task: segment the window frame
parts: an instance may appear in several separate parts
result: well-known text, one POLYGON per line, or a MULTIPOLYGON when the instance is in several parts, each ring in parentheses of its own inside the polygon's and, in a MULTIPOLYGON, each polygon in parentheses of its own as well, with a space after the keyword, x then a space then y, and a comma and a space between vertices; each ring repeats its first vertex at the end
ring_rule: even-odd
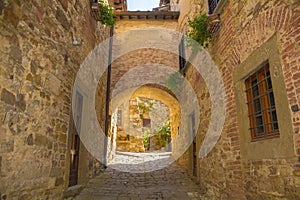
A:
POLYGON ((248 114, 249 124, 249 128, 251 135, 251 141, 256 141, 261 140, 268 139, 280 136, 275 101, 272 84, 272 80, 270 72, 270 65, 268 59, 259 66, 257 70, 248 75, 245 79, 245 91, 247 100, 248 114), (257 119, 261 118, 261 125, 258 125, 257 119))
POLYGON ((274 35, 254 51, 247 57, 243 58, 241 63, 234 68, 232 77, 233 79, 233 86, 236 110, 236 116, 238 133, 240 145, 241 158, 245 160, 266 159, 270 159, 290 157, 296 156, 294 149, 293 135, 294 133, 292 123, 291 113, 287 97, 286 87, 281 64, 281 55, 278 46, 279 34, 275 33, 274 35), (245 82, 246 78, 251 74, 259 69, 258 66, 266 60, 269 60, 270 70, 270 77, 271 75, 276 110, 278 114, 277 114, 280 136, 264 140, 252 141, 251 134, 249 130, 250 126, 248 116, 248 112, 245 82))
POLYGON ((142 121, 142 126, 146 128, 151 128, 151 119, 149 118, 143 118, 142 121))

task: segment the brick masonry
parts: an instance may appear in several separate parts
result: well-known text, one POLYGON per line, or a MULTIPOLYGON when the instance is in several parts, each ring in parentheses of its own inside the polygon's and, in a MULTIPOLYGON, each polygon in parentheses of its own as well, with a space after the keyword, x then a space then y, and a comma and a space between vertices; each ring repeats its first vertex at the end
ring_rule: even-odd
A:
MULTIPOLYGON (((241 157, 240 148, 240 135, 238 131, 237 114, 237 105, 235 101, 234 88, 232 77, 233 70, 257 49, 276 33, 279 35, 277 44, 280 52, 280 57, 289 106, 299 105, 299 89, 298 78, 300 49, 299 48, 299 40, 300 30, 298 25, 300 18, 299 2, 295 1, 260 1, 248 0, 246 1, 227 1, 221 12, 221 26, 208 50, 219 69, 225 85, 227 101, 226 106, 227 113, 225 123, 221 137, 213 151, 205 158, 198 161, 198 177, 201 185, 205 186, 206 195, 235 199, 268 199, 281 198, 294 199, 298 198, 300 191, 299 177, 298 173, 299 169, 299 128, 299 112, 291 112, 291 120, 293 124, 294 135, 289 136, 294 138, 294 144, 285 144, 295 146, 295 153, 293 157, 281 158, 275 158, 251 160, 241 157)), ((194 16, 196 11, 206 8, 205 1, 196 2, 192 1, 191 4, 190 13, 186 12, 186 16, 194 16)), ((191 163, 191 152, 188 151, 183 159, 187 160, 181 163, 191 163)), ((205 131, 198 130, 198 145, 201 145, 201 139, 205 131)), ((183 26, 187 19, 183 17, 179 23, 179 30, 182 30, 183 26)), ((209 120, 209 115, 201 115, 203 118, 199 121, 209 120)), ((198 88, 198 94, 206 90, 201 85, 198 88)), ((197 80, 192 76, 187 78, 196 84, 197 80)), ((193 74, 192 68, 186 74, 193 74)), ((201 123, 203 127, 205 130, 205 125, 201 123)), ((191 164, 186 164, 187 168, 191 164)))
MULTIPOLYGON (((68 151, 71 92, 74 79, 80 65, 91 50, 108 35, 108 29, 97 23, 91 18, 87 2, 61 0, 48 2, 34 1, 30 3, 22 3, 18 1, 0 1, 0 40, 1 46, 0 77, 0 193, 3 199, 32 199, 36 197, 54 199, 61 199, 63 191, 67 189, 69 162, 68 151), (84 40, 82 46, 72 46, 73 38, 84 40)), ((256 50, 276 33, 278 37, 278 45, 289 107, 300 104, 300 77, 299 72, 300 58, 300 9, 299 2, 295 0, 288 1, 280 0, 252 0, 238 1, 228 0, 221 11, 221 26, 208 50, 213 58, 224 81, 227 99, 226 106, 226 120, 221 137, 213 150, 203 159, 197 159, 197 176, 202 194, 208 198, 233 199, 272 199, 276 198, 297 199, 300 192, 300 166, 299 162, 300 152, 300 140, 299 131, 300 119, 299 112, 290 112, 294 132, 293 134, 295 155, 287 158, 245 159, 240 155, 240 137, 237 120, 237 104, 235 100, 232 74, 235 68, 242 63, 256 50)), ((178 57, 169 53, 148 48, 129 53, 117 59, 113 64, 113 87, 118 79, 129 70, 136 66, 159 63, 178 69, 178 57)), ((192 16, 202 9, 206 9, 206 1, 180 1, 179 5, 182 9, 179 21, 144 21, 124 20, 117 23, 115 33, 122 33, 136 28, 159 27, 181 31, 188 16, 192 16)), ((198 153, 207 130, 211 115, 211 107, 210 96, 202 78, 191 66, 185 75, 195 90, 200 104, 200 126, 196 140, 198 153)), ((96 110, 99 122, 104 128, 105 108, 105 75, 100 79, 96 97, 96 110)), ((191 175, 193 170, 192 149, 190 148, 178 161, 191 175)), ((87 179, 90 172, 79 175, 83 179, 87 179)), ((149 70, 149 76, 154 76, 157 72, 149 70)), ((81 164, 87 169, 86 157, 81 164)), ((185 122, 183 131, 188 129, 188 124, 185 122)), ((182 140, 186 139, 182 133, 182 140)))

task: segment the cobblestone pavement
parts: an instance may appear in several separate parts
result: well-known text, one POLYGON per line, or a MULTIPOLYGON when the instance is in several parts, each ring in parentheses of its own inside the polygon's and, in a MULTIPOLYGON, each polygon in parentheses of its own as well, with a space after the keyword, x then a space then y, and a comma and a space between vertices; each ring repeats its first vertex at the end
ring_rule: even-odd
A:
POLYGON ((116 156, 115 156, 113 160, 108 163, 108 167, 119 170, 120 171, 134 173, 142 173, 154 171, 159 169, 163 169, 175 161, 171 155, 171 152, 163 152, 143 153, 121 152, 116 151, 116 156))
MULTIPOLYGON (((151 172, 141 173, 132 173, 119 171, 112 168, 108 168, 97 177, 89 181, 87 185, 75 199, 78 200, 146 200, 157 200, 168 199, 172 200, 199 199, 200 190, 198 185, 175 163, 173 163, 165 168, 151 172)), ((124 159, 124 155, 120 158, 124 159)), ((157 163, 161 162, 159 159, 157 163)))

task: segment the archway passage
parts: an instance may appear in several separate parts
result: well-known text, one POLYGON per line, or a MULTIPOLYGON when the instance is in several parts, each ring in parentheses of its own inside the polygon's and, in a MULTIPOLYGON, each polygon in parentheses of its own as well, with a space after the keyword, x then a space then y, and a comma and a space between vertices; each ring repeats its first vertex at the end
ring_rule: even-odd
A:
POLYGON ((163 151, 168 151, 172 150, 166 147, 169 142, 171 138, 170 117, 170 113, 169 109, 165 104, 158 100, 150 98, 142 97, 134 97, 136 98, 131 98, 118 107, 117 111, 117 121, 116 126, 117 130, 116 139, 116 151, 141 152, 153 152, 158 150, 163 151))
POLYGON ((122 171, 140 172, 151 171, 166 167, 169 163, 174 162, 172 155, 174 148, 172 141, 177 136, 181 118, 181 112, 179 103, 172 93, 166 88, 162 86, 151 84, 153 85, 145 85, 138 88, 133 91, 129 89, 115 95, 111 102, 113 112, 111 122, 111 130, 110 145, 108 147, 109 166, 113 168, 121 168, 122 171), (160 161, 159 160, 164 162, 164 164, 157 165, 156 161, 160 161), (130 158, 122 157, 123 156, 130 156, 130 158), (129 166, 126 170, 126 165, 129 166))

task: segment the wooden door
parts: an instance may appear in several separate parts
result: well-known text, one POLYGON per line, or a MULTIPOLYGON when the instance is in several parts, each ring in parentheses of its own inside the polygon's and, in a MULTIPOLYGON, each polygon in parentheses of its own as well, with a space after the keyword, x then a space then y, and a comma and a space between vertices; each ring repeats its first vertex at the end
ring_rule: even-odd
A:
POLYGON ((193 111, 190 115, 190 125, 191 135, 193 139, 192 146, 192 166, 193 176, 197 176, 197 152, 196 137, 195 138, 196 134, 195 121, 195 115, 193 111))
POLYGON ((76 94, 75 105, 74 115, 73 113, 74 120, 72 120, 73 125, 71 129, 71 137, 70 156, 70 167, 69 182, 69 186, 72 186, 77 185, 78 181, 78 171, 79 159, 79 155, 80 139, 78 134, 79 134, 81 129, 82 111, 83 101, 83 97, 77 90, 76 94))

